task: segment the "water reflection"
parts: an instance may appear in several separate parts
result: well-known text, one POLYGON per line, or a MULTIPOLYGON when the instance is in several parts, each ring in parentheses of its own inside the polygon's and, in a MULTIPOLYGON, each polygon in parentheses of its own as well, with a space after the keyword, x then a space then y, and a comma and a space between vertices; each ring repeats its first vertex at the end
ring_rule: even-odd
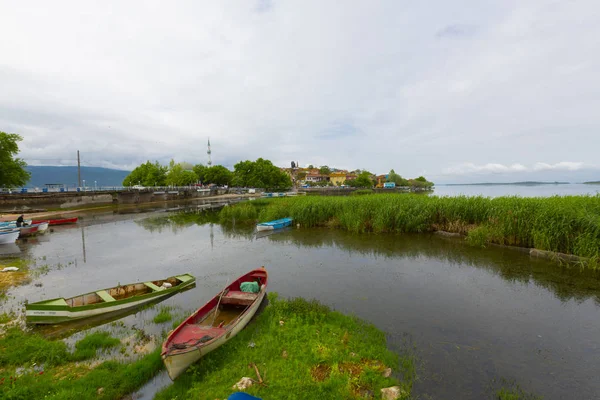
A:
MULTIPOLYGON (((299 248, 337 248, 350 253, 356 253, 366 256, 389 258, 403 257, 416 260, 423 257, 434 258, 458 266, 469 266, 487 270, 509 282, 518 282, 522 284, 534 283, 551 291, 563 301, 574 300, 580 303, 590 298, 600 305, 600 272, 569 265, 560 265, 533 257, 525 256, 518 249, 498 247, 481 249, 470 246, 460 239, 445 238, 424 234, 385 235, 365 234, 357 235, 341 231, 333 231, 325 229, 291 230, 270 235, 266 238, 275 243, 291 244, 299 248)), ((238 235, 244 237, 248 235, 247 231, 241 230, 238 235)))

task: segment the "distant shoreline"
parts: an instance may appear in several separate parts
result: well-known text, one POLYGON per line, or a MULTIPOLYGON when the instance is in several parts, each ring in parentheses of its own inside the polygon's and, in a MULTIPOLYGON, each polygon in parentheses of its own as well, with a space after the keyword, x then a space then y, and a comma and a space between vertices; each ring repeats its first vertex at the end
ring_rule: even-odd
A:
POLYGON ((584 182, 584 184, 588 184, 595 185, 593 184, 597 185, 600 185, 600 181, 590 181, 588 182, 584 182))
MULTIPOLYGON (((487 182, 479 183, 464 183, 442 184, 438 184, 438 186, 494 186, 515 185, 529 186, 540 185, 562 185, 571 184, 571 182, 549 182, 527 181, 521 182, 496 183, 487 182)), ((593 182, 584 182, 587 183, 595 183, 593 182)), ((596 182, 596 183, 600 184, 600 182, 596 182)))

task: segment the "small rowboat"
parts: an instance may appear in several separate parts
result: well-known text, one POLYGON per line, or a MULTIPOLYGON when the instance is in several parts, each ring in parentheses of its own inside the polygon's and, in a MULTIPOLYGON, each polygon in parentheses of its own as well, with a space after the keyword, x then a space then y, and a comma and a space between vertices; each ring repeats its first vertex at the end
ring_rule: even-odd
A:
POLYGON ((267 271, 263 267, 252 271, 240 277, 184 321, 181 325, 171 332, 162 346, 161 356, 171 379, 175 379, 191 365, 202 357, 225 343, 232 338, 247 325, 258 309, 265 295, 268 277, 267 271), (245 282, 257 282, 260 288, 258 293, 241 292, 241 284, 245 282))
POLYGON ((292 218, 285 218, 281 219, 257 224, 257 231, 264 231, 269 230, 280 229, 286 227, 291 226, 292 222, 292 218))
POLYGON ((16 228, 20 230, 20 234, 19 236, 20 238, 27 237, 31 236, 37 233, 39 225, 29 225, 31 226, 26 226, 18 228, 16 228))
MULTIPOLYGON (((77 223, 78 219, 79 218, 75 217, 74 218, 70 218, 52 219, 48 220, 50 226, 69 224, 77 223)), ((39 220, 33 220, 33 224, 41 223, 45 221, 39 220)))
POLYGON ((0 231, 0 244, 6 244, 15 243, 20 233, 19 229, 14 228, 16 229, 9 229, 0 231))
POLYGON ((189 274, 184 274, 160 280, 121 285, 69 298, 58 298, 32 303, 26 305, 26 318, 27 322, 38 324, 52 324, 75 320, 128 309, 140 306, 158 299, 169 296, 184 289, 195 283, 195 278, 189 274))

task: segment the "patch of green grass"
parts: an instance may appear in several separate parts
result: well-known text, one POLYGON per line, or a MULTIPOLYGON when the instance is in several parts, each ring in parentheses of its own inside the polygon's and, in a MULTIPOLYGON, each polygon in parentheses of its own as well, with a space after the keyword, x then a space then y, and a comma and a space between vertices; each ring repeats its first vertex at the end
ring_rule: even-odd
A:
POLYGON ((10 313, 4 313, 0 314, 0 324, 5 324, 11 321, 14 317, 14 315, 10 313))
POLYGON ((70 354, 65 343, 61 341, 50 341, 38 335, 32 334, 28 334, 17 328, 11 328, 5 332, 4 336, 0 338, 0 367, 15 366, 19 366, 36 363, 44 363, 49 366, 54 366, 63 364, 69 360, 70 354))
POLYGON ((101 331, 97 331, 86 336, 75 344, 75 351, 71 356, 71 360, 83 360, 92 358, 96 356, 98 350, 105 350, 120 344, 120 340, 112 337, 108 332, 101 331))
POLYGON ((0 367, 16 367, 34 364, 44 364, 49 367, 58 366, 73 361, 79 361, 92 358, 95 356, 98 349, 106 349, 117 345, 121 342, 106 332, 96 332, 88 335, 84 338, 76 343, 74 353, 69 352, 67 345, 63 341, 57 340, 49 340, 37 334, 33 334, 27 333, 15 327, 7 330, 4 335, 0 339, 0 367))
POLYGON ((0 385, 0 398, 15 400, 43 399, 56 400, 105 399, 119 399, 136 390, 153 377, 162 367, 162 361, 160 355, 160 350, 157 350, 130 364, 119 363, 114 361, 107 361, 90 371, 78 369, 70 365, 62 367, 46 369, 42 374, 38 372, 24 374, 15 380, 9 378, 16 376, 14 369, 3 370, 0 374, 0 380, 4 379, 4 384, 0 385))
POLYGON ((497 389, 495 393, 498 400, 541 400, 543 397, 526 392, 520 388, 517 384, 513 383, 505 383, 506 386, 497 389))
POLYGON ((246 202, 238 204, 234 206, 227 206, 222 209, 219 214, 219 218, 220 222, 225 223, 237 223, 248 224, 255 223, 258 217, 258 209, 265 203, 256 203, 256 200, 251 202, 246 202))
POLYGON ((153 322, 157 324, 161 324, 172 320, 173 318, 171 314, 171 307, 165 306, 161 306, 159 313, 153 318, 153 322))
POLYGON ((372 325, 331 310, 315 301, 308 301, 300 299, 284 300, 272 292, 269 296, 269 303, 255 319, 231 341, 204 357, 190 368, 170 386, 157 394, 156 399, 191 398, 226 398, 232 391, 232 386, 245 376, 257 379, 255 371, 248 364, 255 363, 268 386, 253 385, 246 392, 267 399, 290 399, 302 392, 302 398, 313 399, 352 399, 359 398, 368 391, 378 394, 381 388, 400 384, 408 397, 415 377, 412 359, 404 356, 400 357, 387 349, 385 334, 372 325), (400 382, 394 377, 385 378, 382 373, 388 366, 404 377, 400 382))
POLYGON ((374 194, 374 191, 371 189, 359 189, 361 190, 357 190, 350 193, 351 196, 357 196, 374 194))

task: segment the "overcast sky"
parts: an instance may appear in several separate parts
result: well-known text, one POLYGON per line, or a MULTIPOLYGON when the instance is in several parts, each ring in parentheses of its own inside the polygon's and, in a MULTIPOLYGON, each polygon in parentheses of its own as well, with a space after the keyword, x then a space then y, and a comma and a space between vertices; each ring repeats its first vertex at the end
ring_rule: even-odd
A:
POLYGON ((403 176, 414 177, 422 174, 437 182, 515 181, 528 179, 571 180, 600 179, 600 4, 599 0, 345 1, 310 0, 208 1, 0 1, 0 130, 23 135, 21 156, 34 165, 74 165, 78 148, 84 165, 131 169, 145 160, 206 162, 206 141, 211 138, 213 162, 231 167, 240 159, 266 158, 283 167, 293 161, 383 173, 393 168, 403 176))

